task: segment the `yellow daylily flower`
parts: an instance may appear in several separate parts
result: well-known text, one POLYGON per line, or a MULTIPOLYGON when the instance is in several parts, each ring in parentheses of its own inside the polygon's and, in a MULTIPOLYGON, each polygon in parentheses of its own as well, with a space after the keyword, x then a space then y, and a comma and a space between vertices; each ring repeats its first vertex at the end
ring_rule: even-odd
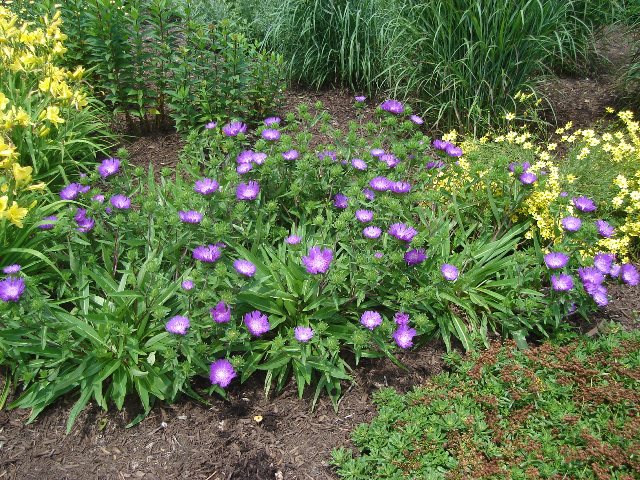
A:
POLYGON ((9 220, 12 223, 19 228, 23 228, 23 220, 25 216, 29 213, 27 208, 20 207, 14 200, 11 207, 6 210, 5 215, 9 220))
POLYGON ((31 182, 32 178, 32 174, 33 168, 30 166, 23 167, 16 163, 13 163, 13 175, 16 182, 16 186, 19 187, 27 184, 31 182))

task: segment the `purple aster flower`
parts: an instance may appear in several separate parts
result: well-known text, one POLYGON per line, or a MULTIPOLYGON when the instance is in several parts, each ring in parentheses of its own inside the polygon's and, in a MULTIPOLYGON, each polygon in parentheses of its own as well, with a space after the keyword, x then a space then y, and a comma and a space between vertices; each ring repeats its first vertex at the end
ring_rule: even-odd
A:
POLYGON ((236 168, 237 173, 240 175, 247 173, 253 169, 253 165, 250 163, 243 163, 239 165, 236 168))
POLYGON ((417 331, 413 328, 411 328, 407 325, 400 325, 393 334, 393 338, 396 343, 400 348, 405 349, 409 348, 413 346, 413 337, 417 336, 417 331))
POLYGON ((105 214, 106 212, 109 216, 112 212, 112 208, 110 207, 105 207, 105 214))
POLYGON ((61 199, 66 200, 74 200, 84 189, 82 185, 78 183, 71 183, 66 186, 60 191, 59 195, 61 199))
POLYGON ((432 143, 433 148, 437 150, 444 150, 450 145, 452 145, 450 143, 440 139, 434 139, 432 143))
POLYGON ((246 133, 247 127, 244 123, 237 121, 231 122, 225 125, 222 130, 223 130, 224 135, 228 137, 232 137, 236 136, 241 133, 246 133))
POLYGON ((584 285, 591 284, 602 284, 605 279, 604 275, 595 267, 583 267, 578 269, 578 273, 582 282, 584 285))
POLYGON ((385 150, 379 148, 375 148, 370 151, 370 154, 375 157, 380 157, 385 154, 385 150))
POLYGON ((598 306, 603 307, 608 305, 608 299, 607 290, 605 286, 600 284, 590 283, 585 283, 584 286, 586 292, 591 296, 598 306))
POLYGON ((47 223, 43 223, 37 227, 43 230, 48 230, 53 229, 57 220, 57 216, 46 216, 48 217, 44 217, 42 221, 47 221, 47 223))
POLYGON ((286 243, 290 245, 295 245, 300 243, 302 239, 300 236, 294 235, 290 235, 292 236, 288 236, 285 240, 286 243))
POLYGON ((74 217, 74 219, 79 227, 76 229, 82 233, 86 233, 90 231, 94 227, 95 223, 94 219, 90 217, 87 217, 86 213, 86 209, 78 208, 74 217))
POLYGON ((293 161, 299 158, 299 153, 297 150, 293 149, 282 153, 282 157, 286 160, 289 161, 293 161))
POLYGON ((97 167, 99 174, 102 178, 106 178, 117 173, 120 168, 120 160, 117 158, 107 158, 101 162, 101 164, 97 167))
POLYGON ((19 277, 8 277, 0 282, 0 300, 7 302, 17 302, 20 298, 24 292, 25 286, 24 279, 19 277))
POLYGON ((119 209, 123 209, 125 210, 130 208, 131 204, 131 200, 127 197, 123 195, 117 194, 119 195, 115 195, 110 198, 110 202, 113 207, 119 209))
POLYGON ((193 258, 200 261, 207 263, 212 263, 216 261, 220 258, 221 254, 220 247, 211 244, 206 246, 199 246, 194 249, 192 253, 193 258))
POLYGON ((365 228, 364 228, 362 234, 363 232, 363 236, 369 239, 375 239, 379 238, 382 233, 382 232, 381 228, 374 226, 369 226, 365 228))
POLYGON ((348 197, 343 194, 339 193, 334 196, 334 206, 341 209, 344 209, 348 207, 348 197))
POLYGON ((578 231, 581 227, 582 223, 581 219, 573 216, 569 216, 562 218, 561 223, 564 229, 569 232, 574 232, 578 231))
POLYGON ((618 264, 613 264, 610 269, 609 274, 612 278, 617 278, 620 274, 621 270, 621 266, 618 264))
POLYGON ((195 182, 194 191, 203 195, 208 195, 213 193, 217 191, 220 187, 219 183, 215 180, 208 178, 204 178, 195 182))
POLYGON ((193 289, 194 287, 194 283, 192 280, 188 279, 186 280, 184 280, 181 284, 181 286, 184 290, 189 291, 193 289))
POLYGON ((399 240, 409 242, 416 236, 418 232, 414 228, 407 225, 403 223, 394 223, 388 228, 388 233, 399 240))
POLYGON ((390 99, 383 102, 380 106, 383 110, 396 115, 404 113, 404 107, 401 102, 396 100, 390 99))
POLYGON ((266 315, 261 312, 257 310, 252 312, 245 314, 244 318, 244 322, 247 328, 251 335, 258 337, 270 330, 271 326, 266 315))
POLYGON ((562 191, 559 195, 559 196, 565 198, 563 197, 568 197, 568 192, 564 191, 562 191))
POLYGON ((252 156, 253 162, 258 165, 262 165, 265 161, 268 156, 266 153, 262 152, 254 152, 252 156))
POLYGON ((411 190, 412 186, 407 182, 400 181, 396 182, 393 182, 391 185, 390 190, 395 193, 402 194, 407 193, 411 190))
POLYGON ((21 270, 21 266, 18 264, 13 264, 3 268, 3 273, 7 275, 13 275, 17 273, 21 270))
POLYGON ((595 221, 598 231, 598 233, 603 237, 608 238, 612 236, 614 234, 615 230, 613 226, 612 226, 607 222, 603 220, 600 219, 595 221))
POLYGON ((544 256, 544 261, 547 267, 551 269, 559 269, 565 267, 569 261, 569 257, 565 254, 560 252, 550 252, 544 256))
POLYGON ((637 286, 640 281, 640 275, 637 268, 633 264, 627 263, 621 266, 620 274, 623 281, 628 285, 633 286, 637 286))
POLYGON ((357 220, 363 223, 369 222, 373 219, 374 213, 374 212, 370 210, 360 209, 355 212, 355 216, 357 220))
POLYGON ((453 265, 445 263, 440 268, 442 276, 448 281, 454 281, 458 278, 459 274, 459 272, 458 268, 453 265))
POLYGON ((463 154, 462 149, 452 144, 450 144, 445 147, 445 151, 449 156, 454 157, 461 157, 463 154))
POLYGON ((355 96, 354 98, 356 102, 360 103, 365 102, 366 98, 366 96, 355 96))
POLYGON ((247 183, 241 183, 237 186, 236 191, 236 198, 239 200, 252 200, 256 199, 260 191, 260 186, 258 182, 254 181, 250 181, 247 183))
POLYGON ((268 141, 276 141, 280 139, 281 135, 279 131, 275 129, 266 129, 264 130, 263 130, 261 135, 263 139, 267 140, 268 141))
POLYGON ((384 254, 381 252, 375 252, 374 255, 375 258, 379 259, 383 258, 384 254))
POLYGON ((231 312, 230 307, 221 300, 214 308, 210 309, 210 313, 215 323, 226 323, 230 321, 231 317, 231 312))
POLYGON ((237 272, 248 277, 253 277, 256 272, 256 266, 251 262, 247 260, 243 259, 238 259, 234 261, 234 267, 237 272))
POLYGON ((397 325, 408 325, 409 321, 409 314, 404 312, 396 312, 394 315, 394 320, 397 325))
POLYGON ((212 121, 205 124, 205 129, 210 130, 215 129, 217 126, 217 122, 213 121, 212 121))
POLYGON ((537 179, 537 177, 534 173, 530 172, 525 172, 520 175, 519 179, 522 184, 526 185, 530 185, 534 183, 537 179))
POLYGON ((280 124, 281 120, 281 118, 276 116, 272 117, 269 117, 264 120, 264 124, 268 127, 273 125, 276 124, 280 124))
POLYGON ((237 155, 236 162, 241 165, 244 164, 251 164, 253 161, 254 152, 250 150, 244 150, 237 155))
POLYGON ((312 328, 303 326, 298 326, 294 328, 294 335, 297 341, 305 343, 309 341, 314 336, 314 332, 312 328))
POLYGON ((321 161, 322 160, 326 158, 330 158, 332 161, 336 161, 337 155, 335 151, 332 151, 326 150, 318 153, 318 157, 321 161))
POLYGON ((101 194, 96 194, 98 195, 93 196, 91 200, 101 204, 104 202, 105 198, 105 196, 101 194))
POLYGON ((377 326, 381 325, 383 320, 381 316, 378 312, 374 311, 365 311, 361 316, 360 323, 370 330, 374 330, 377 326))
POLYGON ((166 323, 165 327, 168 332, 173 334, 186 335, 187 331, 190 326, 190 322, 187 317, 178 315, 173 317, 166 323))
POLYGON ((422 125, 424 122, 424 120, 420 117, 417 115, 414 114, 409 117, 412 122, 417 125, 422 125))
POLYGON ((363 193, 366 199, 370 201, 373 201, 375 198, 375 192, 370 189, 366 188, 364 190, 363 188, 363 193))
POLYGON ((408 251, 404 255, 404 259, 409 266, 413 266, 421 263, 426 260, 427 256, 424 249, 413 249, 408 251))
POLYGON ((369 184, 372 189, 376 191, 386 191, 390 189, 392 183, 389 179, 385 177, 379 176, 380 177, 375 177, 371 180, 369 184))
POLYGON ((583 196, 579 196, 581 197, 576 197, 572 199, 573 204, 579 211, 586 212, 594 212, 597 208, 594 202, 590 198, 583 196))
POLYGON ((179 211, 179 217, 182 222, 186 223, 197 224, 201 222, 203 218, 202 214, 196 211, 179 211))
POLYGON ((557 275, 551 275, 551 281, 553 290, 558 291, 563 291, 561 292, 572 290, 574 286, 573 278, 569 275, 565 274, 561 274, 557 275))
POLYGON ((328 270, 333 259, 333 252, 329 249, 322 249, 318 246, 314 246, 309 251, 308 255, 302 257, 302 261, 307 272, 311 274, 326 273, 328 270))
POLYGON ((237 374, 232 365, 227 359, 220 359, 210 364, 210 373, 209 377, 212 385, 217 385, 221 388, 226 388, 237 375, 237 374))
POLYGON ((363 159, 353 158, 355 159, 352 159, 351 163, 353 167, 359 170, 366 170, 368 167, 365 161, 361 160, 363 159))
POLYGON ((429 161, 426 165, 426 169, 440 169, 444 167, 446 165, 445 164, 442 160, 438 160, 436 161, 429 161))
POLYGON ((594 256, 594 266, 602 273, 606 275, 610 273, 613 262, 615 258, 615 255, 608 253, 600 253, 594 256))
POLYGON ((388 153, 385 153, 385 154, 379 157, 379 160, 383 162, 390 168, 395 168, 400 162, 400 161, 397 157, 392 154, 388 153))

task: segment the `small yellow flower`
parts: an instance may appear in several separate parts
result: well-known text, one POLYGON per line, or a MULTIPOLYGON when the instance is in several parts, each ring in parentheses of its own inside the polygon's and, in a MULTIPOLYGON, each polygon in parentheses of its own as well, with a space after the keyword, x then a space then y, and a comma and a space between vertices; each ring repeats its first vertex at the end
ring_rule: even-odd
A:
POLYGON ((28 214, 28 209, 19 206, 14 200, 11 206, 4 212, 4 216, 9 219, 9 221, 19 228, 23 228, 23 221, 24 217, 28 214))
POLYGON ((32 177, 31 176, 33 170, 31 166, 23 167, 16 163, 13 163, 13 175, 16 182, 16 186, 19 187, 27 184, 31 182, 32 177))
POLYGON ((55 125, 64 123, 65 121, 60 115, 60 111, 59 107, 55 106, 48 106, 46 111, 41 112, 40 117, 39 115, 40 120, 47 120, 55 125))

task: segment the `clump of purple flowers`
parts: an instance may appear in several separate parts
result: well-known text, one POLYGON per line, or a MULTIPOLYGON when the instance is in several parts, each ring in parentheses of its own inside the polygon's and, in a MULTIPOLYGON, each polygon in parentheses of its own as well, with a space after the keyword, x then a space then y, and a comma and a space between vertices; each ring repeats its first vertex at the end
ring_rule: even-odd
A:
POLYGON ((221 300, 214 308, 210 309, 210 313, 215 323, 226 323, 230 321, 231 317, 231 312, 230 307, 221 300))
POLYGON ((444 149, 447 154, 448 155, 452 157, 460 157, 464 154, 461 148, 454 145, 450 143, 448 143, 444 149))
POLYGON ((217 385, 222 388, 226 388, 237 375, 237 374, 230 362, 226 359, 220 359, 210 364, 210 373, 209 377, 212 385, 217 385))
POLYGON ((254 336, 258 337, 270 330, 271 327, 267 315, 257 310, 246 314, 243 319, 246 326, 250 334, 254 336))
POLYGON ((212 263, 216 261, 220 258, 221 254, 221 249, 216 245, 210 245, 204 246, 199 246, 194 249, 192 253, 193 258, 200 261, 207 263, 212 263))
POLYGON ((81 193, 85 193, 90 190, 90 186, 84 186, 78 183, 71 183, 66 186, 60 191, 59 195, 62 200, 74 200, 81 193))
POLYGON ((386 111, 390 113, 398 115, 404 113, 404 107, 402 103, 394 99, 390 99, 383 102, 380 106, 381 109, 386 111))
POLYGON ((260 191, 260 186, 258 182, 254 181, 250 181, 247 183, 241 183, 237 186, 236 191, 236 198, 239 200, 252 200, 256 199, 260 191))
POLYGON ((195 182, 194 191, 203 195, 208 195, 213 193, 217 191, 220 186, 218 182, 212 179, 208 178, 204 178, 195 182))
POLYGON ((232 137, 236 136, 241 133, 246 133, 247 128, 246 124, 238 121, 234 121, 227 124, 222 129, 225 136, 232 137))
POLYGON ((367 328, 373 331, 377 327, 382 324, 382 317, 378 312, 374 311, 365 311, 361 316, 360 323, 367 328))
POLYGON ((190 326, 190 322, 187 317, 178 315, 173 317, 166 323, 165 327, 168 332, 174 334, 185 335, 190 326))
POLYGON ((394 155, 390 153, 385 153, 379 157, 379 160, 383 162, 390 168, 394 168, 400 163, 400 159, 399 159, 394 155))
POLYGON ((309 251, 307 256, 303 256, 302 259, 303 264, 307 272, 311 274, 326 273, 328 270, 333 259, 333 253, 331 249, 322 249, 318 246, 314 246, 309 251))
POLYGON ((86 209, 78 208, 74 217, 74 219, 79 227, 76 229, 82 233, 86 233, 93 229, 95 222, 93 218, 87 216, 86 209))
POLYGON ((594 256, 594 266, 602 273, 606 275, 610 273, 615 257, 613 254, 607 253, 599 253, 594 256))
POLYGON ((394 223, 388 228, 388 233, 399 240, 409 242, 416 236, 418 232, 414 228, 403 223, 394 223))
POLYGON ((18 302, 20 298, 24 292, 25 288, 25 283, 23 278, 11 276, 1 281, 0 282, 0 299, 4 302, 18 302))

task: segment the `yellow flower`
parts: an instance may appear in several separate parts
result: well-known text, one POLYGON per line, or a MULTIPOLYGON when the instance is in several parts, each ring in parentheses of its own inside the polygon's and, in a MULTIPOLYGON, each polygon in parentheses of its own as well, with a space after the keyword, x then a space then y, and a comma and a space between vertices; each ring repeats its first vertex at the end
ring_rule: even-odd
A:
POLYGON ((31 182, 32 177, 31 176, 33 170, 31 166, 23 167, 16 163, 13 163, 13 175, 16 182, 16 186, 21 187, 19 186, 25 185, 31 182))
POLYGON ((39 115, 40 120, 46 119, 55 125, 59 124, 64 123, 64 119, 60 117, 60 111, 59 107, 55 106, 48 106, 46 111, 41 112, 40 117, 39 115))
POLYGON ((1 92, 0 93, 0 111, 3 111, 9 103, 9 101, 5 95, 1 92))
POLYGON ((5 213, 7 206, 8 198, 6 195, 0 197, 0 218, 3 218, 4 216, 4 211, 5 213))
POLYGON ((15 225, 19 228, 23 227, 22 221, 27 214, 28 213, 28 209, 19 206, 14 200, 11 207, 5 211, 4 216, 9 219, 9 221, 15 225))
POLYGON ((40 191, 45 189, 46 188, 46 184, 43 182, 39 182, 41 183, 33 184, 27 187, 27 190, 32 191, 40 191))

